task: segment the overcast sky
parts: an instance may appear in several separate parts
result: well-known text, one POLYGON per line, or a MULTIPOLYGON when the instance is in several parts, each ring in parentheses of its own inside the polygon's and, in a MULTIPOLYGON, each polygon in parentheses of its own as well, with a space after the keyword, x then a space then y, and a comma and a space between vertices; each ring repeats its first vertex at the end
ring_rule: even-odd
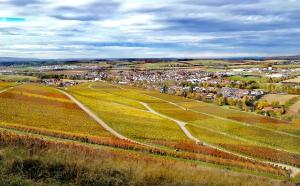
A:
POLYGON ((113 1, 95 0, 0 0, 0 57, 61 58, 113 58, 136 57, 217 57, 255 56, 289 55, 300 54, 300 0, 186 0, 117 0, 113 1))

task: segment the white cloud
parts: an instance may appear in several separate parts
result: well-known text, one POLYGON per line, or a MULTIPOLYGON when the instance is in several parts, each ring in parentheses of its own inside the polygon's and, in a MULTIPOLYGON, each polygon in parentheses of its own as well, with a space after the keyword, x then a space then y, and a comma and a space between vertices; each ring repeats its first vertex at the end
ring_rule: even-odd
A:
POLYGON ((211 2, 192 0, 168 0, 164 1, 158 0, 115 0, 113 6, 109 6, 103 11, 100 2, 109 3, 103 0, 43 0, 39 2, 35 0, 26 0, 26 5, 18 6, 10 0, 0 0, 0 17, 19 17, 26 18, 26 22, 0 22, 0 56, 10 55, 20 57, 28 57, 32 56, 50 58, 68 58, 73 56, 80 57, 152 57, 168 57, 211 56, 270 55, 282 52, 289 53, 298 49, 300 45, 289 43, 300 39, 300 34, 298 26, 300 13, 296 13, 300 8, 300 2, 293 0, 288 0, 284 2, 280 0, 271 0, 254 3, 244 3, 215 5, 211 2), (93 43, 111 42, 120 43, 120 46, 102 46, 83 44, 88 42, 93 43), (141 47, 122 46, 121 42, 139 43, 141 47), (279 45, 283 45, 282 50, 278 50, 279 45), (266 43, 276 46, 271 48, 266 43), (289 38, 287 33, 292 34, 289 38), (163 48, 157 45, 162 44, 163 48), (253 47, 257 43, 257 48, 253 47))

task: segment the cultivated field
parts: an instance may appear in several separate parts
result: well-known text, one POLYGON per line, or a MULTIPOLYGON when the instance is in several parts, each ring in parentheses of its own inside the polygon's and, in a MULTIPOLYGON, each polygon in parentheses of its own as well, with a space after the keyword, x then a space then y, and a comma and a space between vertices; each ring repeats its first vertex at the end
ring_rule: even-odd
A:
POLYGON ((260 99, 262 100, 266 100, 269 103, 277 102, 277 101, 282 105, 286 104, 288 101, 296 97, 299 97, 296 95, 288 95, 290 94, 286 95, 272 94, 268 94, 264 96, 260 99))
POLYGON ((16 83, 8 82, 0 82, 0 92, 2 90, 16 85, 16 83))
MULTIPOLYGON (((277 130, 273 129, 258 128, 253 125, 243 123, 226 117, 226 116, 243 115, 244 113, 227 109, 223 109, 226 113, 223 115, 210 113, 210 108, 206 109, 201 103, 179 97, 174 97, 157 93, 144 91, 137 89, 126 87, 121 88, 116 86, 103 83, 98 83, 91 86, 98 91, 103 91, 119 97, 144 102, 156 111, 162 114, 184 122, 188 123, 187 127, 199 140, 225 148, 233 151, 251 156, 282 163, 286 163, 291 165, 300 166, 300 156, 298 155, 299 151, 300 139, 286 134, 277 133, 277 130), (191 108, 198 108, 200 105, 203 112, 189 109, 191 108), (247 147, 247 149, 241 148, 242 146, 247 147), (271 153, 260 153, 267 151, 271 153), (194 106, 192 107, 182 107, 184 106, 194 106)), ((267 120, 269 118, 257 116, 261 122, 267 121, 271 123, 273 119, 267 120)), ((280 121, 276 120, 277 124, 280 121)))
POLYGON ((22 81, 30 81, 35 82, 39 79, 38 78, 31 76, 14 75, 0 75, 0 80, 11 82, 22 81))
POLYGON ((103 129, 78 107, 65 96, 53 88, 36 85, 21 85, 0 94, 0 123, 7 125, 16 125, 25 127, 25 126, 62 132, 84 135, 104 137, 110 137, 109 133, 103 129))

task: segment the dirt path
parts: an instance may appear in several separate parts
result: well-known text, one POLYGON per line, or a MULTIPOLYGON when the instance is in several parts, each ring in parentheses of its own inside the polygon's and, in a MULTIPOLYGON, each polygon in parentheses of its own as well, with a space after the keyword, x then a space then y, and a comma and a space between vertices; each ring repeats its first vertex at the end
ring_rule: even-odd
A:
POLYGON ((254 125, 244 122, 242 122, 226 118, 203 112, 198 111, 193 109, 189 109, 182 106, 176 103, 165 100, 157 97, 145 94, 146 95, 150 97, 155 98, 162 101, 166 102, 175 106, 183 110, 186 110, 201 114, 211 117, 219 119, 226 121, 234 122, 245 126, 250 127, 257 128, 265 130, 279 134, 286 135, 292 137, 299 138, 300 140, 300 136, 293 134, 285 132, 272 129, 267 128, 265 127, 254 125))
POLYGON ((244 158, 255 161, 259 161, 265 163, 270 164, 274 166, 280 166, 285 168, 291 170, 291 176, 293 177, 300 173, 300 168, 299 168, 284 164, 272 162, 264 160, 258 160, 241 154, 226 150, 226 149, 213 145, 206 143, 193 136, 186 128, 185 126, 187 123, 188 122, 181 121, 176 119, 162 114, 152 109, 147 103, 141 102, 139 102, 143 105, 152 113, 160 116, 173 121, 177 123, 181 129, 186 135, 186 136, 194 141, 198 144, 202 144, 211 148, 215 149, 231 154, 239 157, 244 158))
POLYGON ((150 147, 154 147, 153 146, 143 143, 130 139, 124 136, 113 129, 108 125, 100 118, 96 115, 88 108, 80 102, 74 97, 68 93, 62 90, 58 89, 56 89, 65 95, 71 100, 86 113, 94 120, 99 124, 105 129, 112 134, 118 138, 121 139, 125 140, 138 144, 150 147))
POLYGON ((146 107, 149 111, 150 112, 159 116, 175 122, 181 129, 185 134, 187 137, 194 141, 198 144, 203 144, 203 142, 193 136, 185 127, 185 125, 188 123, 181 121, 177 120, 168 116, 161 114, 152 109, 148 104, 143 102, 138 102, 141 104, 146 107))
MULTIPOLYGON (((293 137, 300 138, 300 136, 295 135, 288 133, 267 128, 254 125, 244 122, 242 122, 226 118, 198 111, 191 109, 186 108, 176 103, 162 99, 157 97, 142 93, 143 95, 171 104, 183 110, 188 111, 189 111, 205 115, 211 117, 226 121, 228 121, 236 123, 243 125, 247 127, 260 128, 258 129, 268 130, 268 131, 284 135, 287 135, 293 137)), ((291 153, 297 154, 299 153, 295 152, 280 148, 268 145, 269 144, 258 143, 262 146, 270 148, 281 151, 283 151, 291 153)), ((108 83, 111 86, 119 88, 123 90, 126 90, 126 88, 121 87, 121 86, 108 83)), ((176 119, 172 118, 171 120, 176 122, 178 124, 176 121, 176 119)), ((197 139, 199 143, 200 142, 201 144, 201 140, 197 139)), ((226 133, 228 135, 233 136, 235 135, 228 134, 226 133)), ((169 116, 162 116, 166 118, 169 116)), ((191 138, 192 140, 197 142, 197 141, 191 138)), ((91 85, 89 85, 89 88, 91 88, 91 85)), ((183 130, 186 135, 187 133, 183 130)), ((242 138, 242 139, 247 140, 249 139, 246 139, 242 138)), ((142 104, 142 102, 139 103, 142 104)), ((150 109, 148 108, 147 108, 148 110, 150 109)), ((181 122, 183 121, 178 121, 181 122)))
MULTIPOLYGON (((202 144, 211 148, 215 149, 232 154, 233 155, 251 160, 255 161, 259 161, 265 163, 270 164, 274 166, 280 166, 290 170, 291 172, 291 176, 294 177, 299 173, 300 173, 300 168, 294 167, 289 165, 278 163, 273 162, 265 160, 258 160, 251 157, 236 153, 220 147, 206 143, 193 136, 186 128, 185 126, 188 122, 181 121, 171 117, 162 114, 158 112, 151 108, 148 104, 143 102, 138 102, 147 108, 149 112, 170 120, 176 123, 186 135, 189 138, 194 141, 198 144, 202 144)), ((246 123, 240 122, 233 120, 217 116, 188 109, 184 107, 173 102, 168 101, 157 97, 144 94, 144 95, 163 101, 173 105, 183 110, 187 110, 200 113, 209 116, 221 119, 240 123, 247 126, 251 126, 252 128, 252 125, 246 123)), ((115 85, 109 84, 112 86, 114 86, 119 88, 123 90, 127 90, 125 88, 115 85)), ((89 88, 91 88, 91 85, 89 85, 89 88)))
POLYGON ((0 94, 5 92, 9 90, 14 88, 15 87, 11 87, 7 88, 0 90, 0 94))

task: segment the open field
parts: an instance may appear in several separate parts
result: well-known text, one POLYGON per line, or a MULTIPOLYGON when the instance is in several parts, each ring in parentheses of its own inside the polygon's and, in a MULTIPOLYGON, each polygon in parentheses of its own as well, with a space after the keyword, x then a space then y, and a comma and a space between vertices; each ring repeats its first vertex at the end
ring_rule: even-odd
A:
POLYGON ((269 103, 275 102, 277 101, 282 105, 286 104, 288 101, 296 97, 299 97, 296 95, 292 95, 288 94, 286 95, 272 94, 268 94, 264 96, 260 99, 262 100, 266 100, 269 103))
POLYGON ((268 82, 268 79, 270 78, 262 77, 256 77, 250 76, 246 77, 240 76, 232 76, 228 78, 231 80, 246 82, 254 81, 260 83, 264 83, 268 82))
POLYGON ((16 85, 18 83, 8 82, 0 82, 0 92, 2 90, 16 85))
POLYGON ((161 63, 150 63, 140 64, 136 66, 138 67, 148 69, 159 69, 163 68, 178 67, 187 67, 191 66, 191 65, 178 62, 163 62, 161 63))
POLYGON ((283 83, 298 83, 299 85, 300 81, 300 77, 296 77, 298 78, 290 79, 283 81, 283 83))
POLYGON ((19 81, 30 81, 35 82, 39 79, 38 78, 31 76, 14 75, 0 75, 0 80, 12 82, 19 81))
POLYGON ((299 99, 296 103, 290 106, 289 110, 295 113, 299 114, 300 106, 300 101, 299 99))

